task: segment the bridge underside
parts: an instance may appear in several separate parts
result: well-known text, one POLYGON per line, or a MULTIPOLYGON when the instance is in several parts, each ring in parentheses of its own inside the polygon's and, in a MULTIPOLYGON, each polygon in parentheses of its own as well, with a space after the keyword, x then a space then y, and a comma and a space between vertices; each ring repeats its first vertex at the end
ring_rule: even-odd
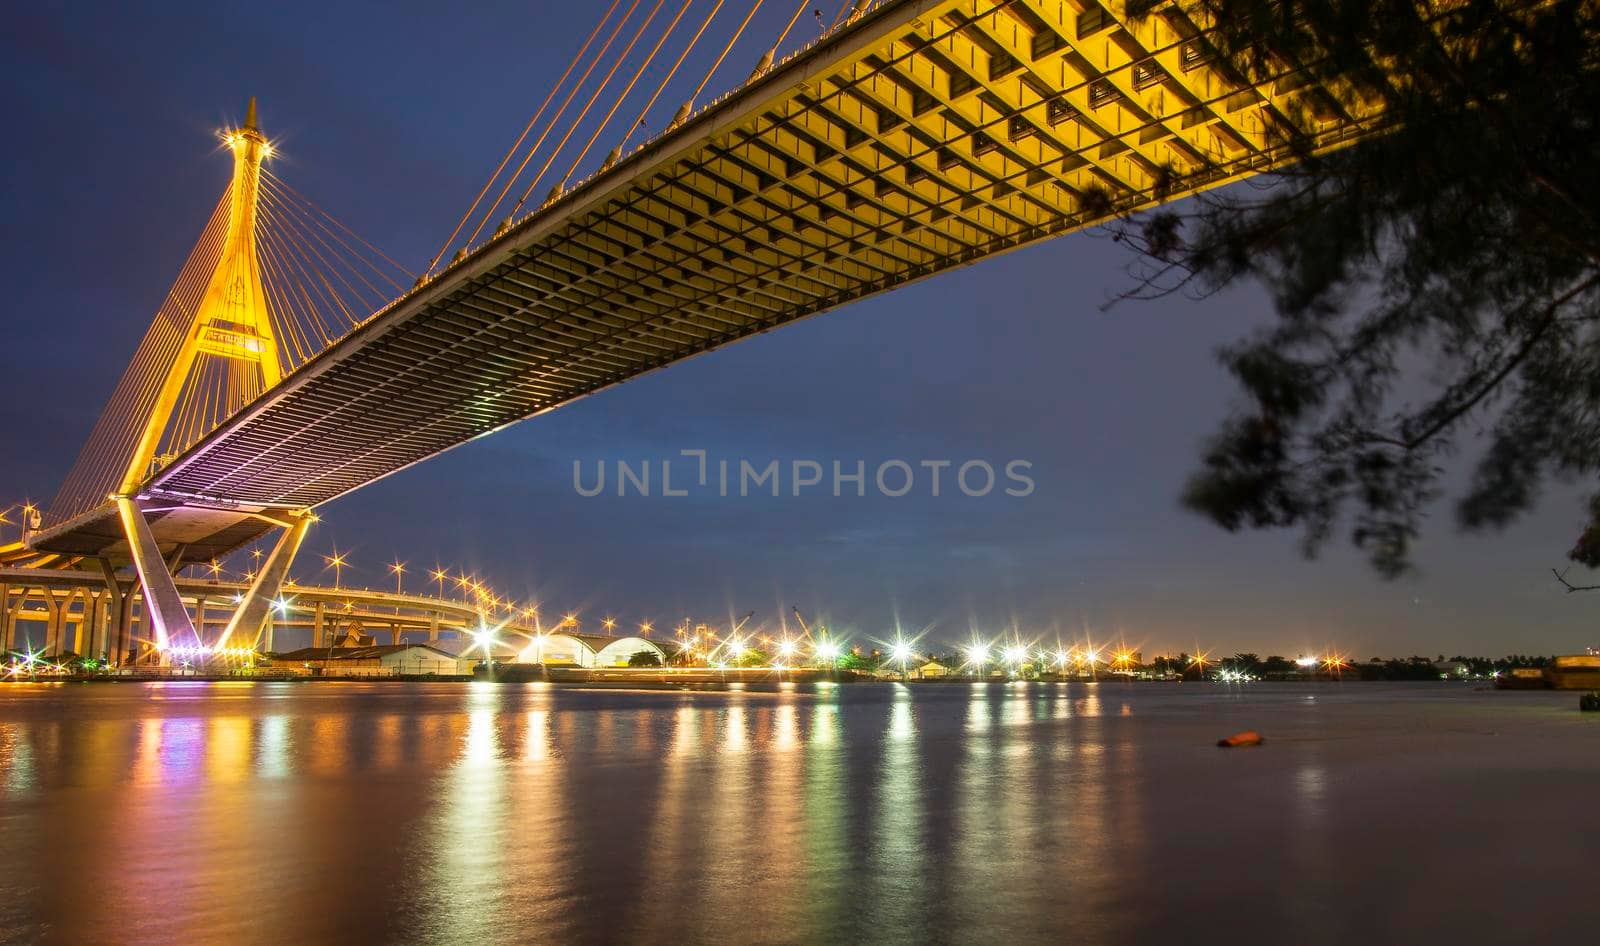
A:
MULTIPOLYGON (((194 506, 175 506, 171 508, 149 510, 147 517, 161 553, 175 568, 182 565, 209 562, 258 540, 279 525, 247 513, 194 506)), ((15 556, 20 560, 48 552, 68 560, 104 558, 119 566, 130 562, 133 557, 116 507, 107 505, 34 536, 29 542, 30 554, 15 556)))
MULTIPOLYGON (((1351 110, 1350 95, 1308 84, 1291 71, 1267 86, 1243 86, 1211 58, 1202 27, 1171 6, 1133 24, 1090 0, 898 0, 835 33, 528 217, 363 324, 154 476, 142 493, 148 502, 310 508, 451 447, 657 368, 879 292, 1284 163, 1289 115, 1311 123, 1316 148, 1333 149, 1372 132, 1374 117, 1351 110)), ((173 547, 181 530, 219 526, 196 544, 215 551, 256 537, 244 520, 201 512, 192 522, 172 513, 152 523, 158 542, 173 547)), ((115 548, 114 529, 95 518, 80 528, 54 528, 41 547, 65 550, 115 548)))

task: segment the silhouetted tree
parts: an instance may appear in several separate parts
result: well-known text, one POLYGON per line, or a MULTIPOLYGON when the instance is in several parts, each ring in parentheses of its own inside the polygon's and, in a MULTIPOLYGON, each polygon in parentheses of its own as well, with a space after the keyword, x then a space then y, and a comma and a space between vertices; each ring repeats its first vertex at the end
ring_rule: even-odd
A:
MULTIPOLYGON (((1527 510, 1548 478, 1593 477, 1600 466, 1600 4, 1592 0, 1416 2, 1412 0, 1178 0, 1139 3, 1138 15, 1216 22, 1209 54, 1238 81, 1308 89, 1272 132, 1299 162, 1275 175, 1272 186, 1235 186, 1120 223, 1116 235, 1141 251, 1131 298, 1174 292, 1207 294, 1248 279, 1268 288, 1277 313, 1274 322, 1219 354, 1247 396, 1243 407, 1219 426, 1184 494, 1185 503, 1227 529, 1293 527, 1302 531, 1307 555, 1344 530, 1386 577, 1404 572, 1428 505, 1441 494, 1442 462, 1475 439, 1476 469, 1455 510, 1465 529, 1499 528, 1527 510), (1382 106, 1387 121, 1358 145, 1314 155, 1310 135, 1339 105, 1311 89, 1326 82, 1382 106)), ((1600 497, 1597 493, 1581 514, 1571 560, 1600 567, 1600 497)), ((1168 168, 1168 188, 1183 186, 1182 175, 1168 168)))
POLYGON ((1277 655, 1270 655, 1263 662, 1261 671, 1263 675, 1281 675, 1291 673, 1297 669, 1295 663, 1290 659, 1277 655))

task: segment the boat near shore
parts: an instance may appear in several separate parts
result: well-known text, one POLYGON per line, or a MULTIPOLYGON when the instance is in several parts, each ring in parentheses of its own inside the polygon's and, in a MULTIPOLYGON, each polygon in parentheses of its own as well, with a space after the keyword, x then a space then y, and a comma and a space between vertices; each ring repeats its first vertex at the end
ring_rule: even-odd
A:
POLYGON ((1543 668, 1515 668, 1497 677, 1494 685, 1498 689, 1600 690, 1600 654, 1557 656, 1543 668))

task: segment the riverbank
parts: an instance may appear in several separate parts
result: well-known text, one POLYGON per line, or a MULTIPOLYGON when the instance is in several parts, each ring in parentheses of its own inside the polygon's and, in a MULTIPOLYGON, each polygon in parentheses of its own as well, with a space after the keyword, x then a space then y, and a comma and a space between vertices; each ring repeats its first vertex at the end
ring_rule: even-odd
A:
MULTIPOLYGON (((0 683, 60 683, 135 684, 157 682, 208 683, 303 683, 456 684, 466 682, 516 684, 539 683, 551 686, 626 689, 775 689, 795 686, 893 684, 932 688, 984 684, 1092 685, 1118 689, 1179 685, 1217 687, 1244 692, 1267 685, 1310 686, 1373 686, 1396 681, 1366 680, 1356 676, 1307 678, 1303 680, 1241 682, 1224 680, 1142 679, 1123 676, 1063 677, 948 676, 935 678, 883 677, 858 672, 815 669, 725 668, 589 668, 512 664, 495 666, 491 672, 480 666, 475 674, 327 674, 272 668, 211 672, 189 668, 144 667, 100 672, 16 674, 0 677, 0 683)), ((1488 680, 1442 680, 1397 681, 1407 686, 1486 690, 1495 689, 1488 680)))

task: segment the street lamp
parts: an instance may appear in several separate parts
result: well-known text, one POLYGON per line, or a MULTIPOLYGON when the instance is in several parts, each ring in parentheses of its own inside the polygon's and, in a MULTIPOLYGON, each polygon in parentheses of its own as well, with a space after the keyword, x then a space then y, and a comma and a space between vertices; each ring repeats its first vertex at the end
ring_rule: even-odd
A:
POLYGON ((914 655, 911 645, 903 640, 898 640, 892 645, 890 656, 892 661, 898 663, 903 677, 907 675, 908 664, 914 655))
POLYGON ((325 569, 330 567, 335 570, 335 590, 340 590, 342 581, 342 568, 346 566, 348 559, 335 548, 332 555, 324 557, 326 563, 325 569))
POLYGON ((494 629, 489 628, 481 620, 478 629, 472 633, 474 644, 483 651, 485 664, 492 669, 492 647, 497 642, 494 636, 494 629))
POLYGON ((966 648, 966 656, 968 665, 974 667, 978 675, 982 676, 982 670, 989 657, 988 645, 975 641, 966 648))
POLYGON ((39 509, 30 501, 25 501, 20 504, 15 504, 0 510, 0 525, 7 525, 16 524, 20 526, 20 539, 25 542, 30 532, 38 529, 41 525, 39 509), (14 509, 21 509, 21 519, 19 523, 14 523, 5 515, 14 509))
POLYGON ((389 565, 388 568, 396 577, 396 595, 402 594, 402 577, 406 570, 406 563, 397 560, 389 565))

